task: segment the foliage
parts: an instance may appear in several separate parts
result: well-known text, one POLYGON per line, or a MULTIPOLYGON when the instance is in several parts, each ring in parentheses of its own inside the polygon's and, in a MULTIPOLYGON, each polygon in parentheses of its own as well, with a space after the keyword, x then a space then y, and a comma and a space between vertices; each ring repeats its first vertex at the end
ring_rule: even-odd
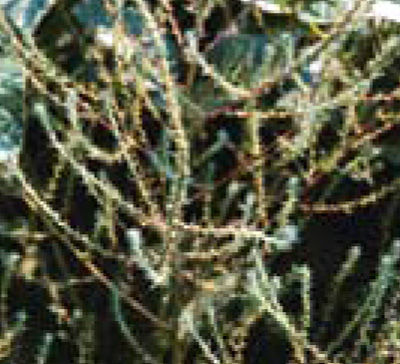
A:
POLYGON ((266 11, 252 1, 57 1, 51 2, 30 0, 6 4, 0 14, 0 23, 3 28, 0 93, 1 128, 5 130, 7 149, 18 149, 18 157, 5 159, 20 187, 11 194, 24 203, 18 219, 4 225, 1 251, 0 342, 2 358, 12 362, 67 363, 254 363, 265 358, 271 363, 309 363, 400 362, 398 347, 398 267, 399 245, 396 235, 396 199, 400 178, 398 171, 398 79, 395 65, 399 58, 399 24, 370 18, 371 1, 355 1, 348 10, 341 1, 275 1, 280 11, 266 11), (379 233, 376 240, 368 237, 369 221, 360 228, 365 234, 355 240, 341 231, 330 246, 330 236, 306 239, 313 220, 335 226, 335 218, 360 221, 365 211, 379 211, 379 233), (261 322, 268 334, 258 358, 253 330, 261 322), (112 344, 111 354, 105 346, 109 340, 112 344), (274 341, 283 351, 274 352, 274 341))

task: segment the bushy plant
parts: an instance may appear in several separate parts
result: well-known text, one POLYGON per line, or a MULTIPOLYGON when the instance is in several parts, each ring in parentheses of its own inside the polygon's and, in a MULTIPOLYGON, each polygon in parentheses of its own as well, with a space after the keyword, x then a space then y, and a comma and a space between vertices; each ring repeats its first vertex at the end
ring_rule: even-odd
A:
MULTIPOLYGON (((20 220, 6 229, 1 259, 2 281, 0 298, 1 344, 4 359, 16 363, 226 363, 313 363, 398 362, 398 243, 396 235, 398 176, 398 79, 395 66, 399 58, 398 23, 373 17, 377 3, 358 0, 348 6, 340 1, 174 1, 170 0, 30 1, 21 4, 18 15, 1 10, 0 21, 14 60, 24 72, 24 105, 15 103, 5 125, 15 125, 10 118, 23 110, 23 135, 18 157, 11 160, 24 207, 20 220)), ((2 108, 11 102, 1 97, 2 108)))

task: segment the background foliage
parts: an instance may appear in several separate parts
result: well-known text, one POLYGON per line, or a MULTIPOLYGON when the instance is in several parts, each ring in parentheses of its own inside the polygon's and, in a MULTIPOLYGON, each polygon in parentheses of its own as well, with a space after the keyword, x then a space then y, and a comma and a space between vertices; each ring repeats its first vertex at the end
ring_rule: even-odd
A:
POLYGON ((399 167, 398 88, 399 36, 395 1, 194 1, 28 0, 2 2, 0 84, 1 214, 0 357, 6 363, 257 363, 399 363, 398 287, 398 205, 399 167))

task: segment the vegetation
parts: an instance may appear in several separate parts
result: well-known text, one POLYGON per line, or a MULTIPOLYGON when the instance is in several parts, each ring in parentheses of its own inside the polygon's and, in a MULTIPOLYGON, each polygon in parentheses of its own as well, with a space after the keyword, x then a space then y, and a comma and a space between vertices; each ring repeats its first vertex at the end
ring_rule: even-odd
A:
POLYGON ((48 1, 30 0, 3 4, 0 14, 1 37, 0 122, 1 173, 0 188, 1 279, 0 292, 0 361, 6 363, 86 363, 234 364, 277 363, 400 363, 399 288, 398 191, 400 184, 399 135, 399 24, 393 19, 376 19, 377 2, 365 0, 343 1, 139 0, 100 0, 48 1))

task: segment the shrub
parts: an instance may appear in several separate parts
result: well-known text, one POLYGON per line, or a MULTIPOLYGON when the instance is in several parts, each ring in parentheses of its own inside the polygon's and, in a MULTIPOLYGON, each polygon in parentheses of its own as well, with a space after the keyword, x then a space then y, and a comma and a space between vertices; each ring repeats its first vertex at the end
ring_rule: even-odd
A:
POLYGON ((7 225, 2 260, 2 345, 7 360, 17 363, 131 363, 311 363, 398 362, 397 288, 398 246, 396 221, 398 177, 397 138, 398 81, 395 69, 399 44, 397 22, 371 18, 372 1, 357 1, 347 10, 339 0, 326 2, 276 1, 275 7, 263 9, 261 2, 223 1, 58 1, 49 3, 31 1, 21 7, 31 31, 17 25, 13 17, 2 11, 0 20, 14 57, 25 73, 23 137, 13 173, 20 186, 21 215, 18 224, 7 225))

